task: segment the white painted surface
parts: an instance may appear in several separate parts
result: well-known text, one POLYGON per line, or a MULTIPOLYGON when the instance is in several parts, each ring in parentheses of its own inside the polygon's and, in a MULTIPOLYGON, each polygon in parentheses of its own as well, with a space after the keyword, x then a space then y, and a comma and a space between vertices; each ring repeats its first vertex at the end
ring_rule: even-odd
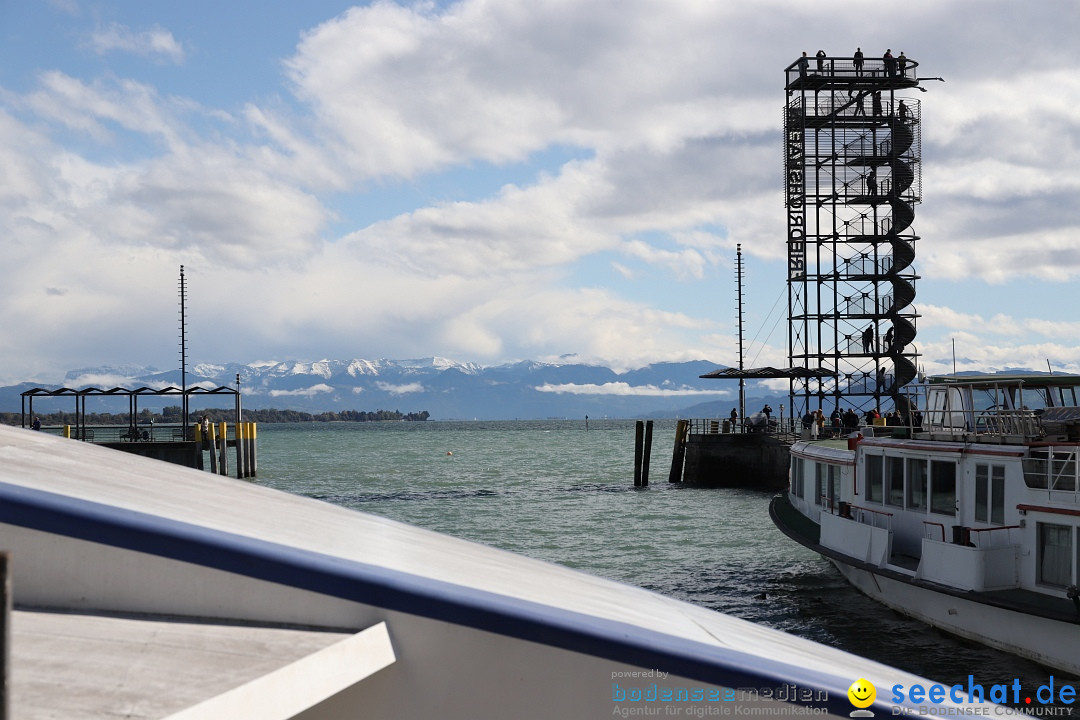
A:
MULTIPOLYGON (((126 510, 152 520, 147 543, 156 543, 153 527, 171 528, 188 560, 167 558, 168 550, 115 547, 131 543, 131 536, 95 542, 64 536, 71 528, 46 532, 20 527, 15 517, 0 526, 0 545, 13 549, 15 598, 23 604, 312 625, 357 630, 385 621, 397 661, 297 716, 306 720, 329 718, 532 718, 612 716, 615 679, 660 669, 658 657, 689 657, 714 669, 717 679, 738 672, 765 673, 776 683, 810 679, 841 697, 853 680, 864 677, 879 687, 927 681, 845 653, 647 591, 339 507, 184 468, 29 431, 0 427, 0 480, 10 493, 43 491, 64 498, 99 504, 109 521, 126 521, 126 510), (348 581, 357 571, 384 584, 361 592, 304 589, 307 578, 262 579, 265 562, 292 562, 302 576, 306 557, 317 576, 348 581), (399 608, 385 598, 404 588, 421 592, 423 603, 446 606, 430 617, 426 608, 399 608), (222 570, 206 567, 239 546, 253 565, 222 570), (580 643, 580 649, 551 643, 541 631, 527 640, 520 636, 522 623, 580 643), (594 654, 597 642, 607 649, 626 646, 626 661, 594 654), (483 614, 481 625, 462 624, 455 617, 472 617, 483 614), (189 552, 209 542, 201 558, 189 552)), ((671 676, 664 682, 681 687, 715 687, 699 679, 671 676)), ((61 661, 82 669, 82 658, 69 656, 61 661)))

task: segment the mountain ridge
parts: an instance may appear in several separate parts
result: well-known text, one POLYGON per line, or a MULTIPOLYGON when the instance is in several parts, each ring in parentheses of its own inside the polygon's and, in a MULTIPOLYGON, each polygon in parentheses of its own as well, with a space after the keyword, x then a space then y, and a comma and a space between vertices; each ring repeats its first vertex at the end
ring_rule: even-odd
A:
MULTIPOLYGON (((655 363, 621 372, 601 365, 523 360, 491 366, 435 356, 400 360, 354 358, 241 363, 196 363, 186 371, 187 386, 235 387, 238 377, 244 406, 253 409, 286 409, 313 412, 376 409, 430 412, 433 419, 534 419, 556 417, 687 417, 683 410, 706 401, 730 405, 738 390, 733 383, 702 379, 698 376, 724 366, 704 360, 655 363)), ((0 388, 0 412, 19 412, 22 392, 39 386, 46 389, 94 387, 152 388, 181 387, 182 379, 180 369, 162 371, 153 366, 130 365, 83 367, 67 372, 61 385, 25 383, 0 388)), ((87 411, 127 412, 126 402, 105 398, 90 397, 87 411)), ((69 398, 35 398, 35 407, 44 412, 68 409, 69 398)), ((140 396, 139 408, 179 405, 177 397, 140 396)), ((215 400, 202 397, 198 399, 210 408, 215 400)), ((761 392, 774 395, 762 386, 761 392)))

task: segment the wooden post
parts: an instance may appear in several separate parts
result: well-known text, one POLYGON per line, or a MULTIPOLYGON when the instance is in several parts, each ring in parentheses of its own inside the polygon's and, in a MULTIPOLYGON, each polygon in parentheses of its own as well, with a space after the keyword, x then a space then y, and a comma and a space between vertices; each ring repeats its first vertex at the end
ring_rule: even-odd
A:
POLYGON ((250 437, 251 449, 251 477, 257 477, 257 422, 251 422, 251 433, 250 437))
POLYGON ((673 483, 682 481, 685 451, 690 421, 685 419, 680 419, 677 423, 671 468, 669 474, 669 482, 673 483))
POLYGON ((213 423, 209 423, 208 432, 206 440, 206 447, 209 451, 210 467, 210 472, 214 474, 218 474, 218 464, 216 434, 217 426, 213 423))
POLYGON ((220 474, 227 476, 228 472, 227 436, 227 422, 222 421, 220 425, 219 450, 220 457, 219 462, 219 466, 220 474))
POLYGON ((245 477, 244 446, 244 435, 245 423, 241 422, 235 422, 234 426, 236 465, 236 477, 239 479, 245 477))
POLYGON ((634 474, 634 487, 641 487, 642 462, 643 456, 643 443, 644 425, 642 420, 637 420, 635 428, 635 451, 634 474))
POLYGON ((10 551, 0 551, 0 601, 0 662, 0 720, 7 720, 10 716, 10 680, 11 672, 10 665, 11 655, 10 642, 11 638, 10 623, 13 600, 12 595, 11 569, 10 565, 11 555, 10 551))
POLYGON ((641 480, 641 487, 648 487, 649 470, 650 464, 652 439, 653 431, 653 420, 647 420, 645 426, 645 430, 644 447, 641 480))

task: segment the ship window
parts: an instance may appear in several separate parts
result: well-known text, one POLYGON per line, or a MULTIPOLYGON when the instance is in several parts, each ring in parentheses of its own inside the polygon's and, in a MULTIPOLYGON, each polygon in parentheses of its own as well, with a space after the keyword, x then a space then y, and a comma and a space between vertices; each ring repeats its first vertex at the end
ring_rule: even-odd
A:
POLYGON ((888 504, 902 507, 904 498, 903 458, 890 456, 886 458, 886 484, 887 488, 886 501, 888 504))
POLYGON ((927 486, 928 482, 927 471, 927 461, 922 459, 909 458, 907 462, 907 507, 913 509, 925 509, 927 505, 927 486))
POLYGON ((990 521, 994 524, 1004 524, 1004 496, 1005 474, 1005 467, 1000 465, 992 466, 991 485, 991 504, 990 521))
POLYGON ((978 464, 976 468, 975 489, 975 521, 997 524, 1004 524, 1004 507, 1005 467, 1001 465, 990 465, 978 464))
POLYGON ((794 495, 804 498, 804 464, 805 462, 803 458, 795 458, 792 467, 791 490, 794 495))
POLYGON ((883 486, 884 472, 883 457, 879 455, 865 455, 866 497, 867 501, 880 503, 883 502, 883 486))
POLYGON ((1043 523, 1038 523, 1038 538, 1037 581, 1042 584, 1063 587, 1072 584, 1071 566, 1072 558, 1072 526, 1043 523))
POLYGON ((839 496, 840 474, 840 466, 830 464, 828 467, 828 496, 830 500, 830 504, 834 507, 839 496))
POLYGON ((948 515, 956 515, 956 463, 944 461, 931 461, 931 512, 948 515))
POLYGON ((820 505, 822 504, 822 498, 825 492, 825 466, 821 463, 815 463, 815 495, 814 500, 815 504, 820 505))

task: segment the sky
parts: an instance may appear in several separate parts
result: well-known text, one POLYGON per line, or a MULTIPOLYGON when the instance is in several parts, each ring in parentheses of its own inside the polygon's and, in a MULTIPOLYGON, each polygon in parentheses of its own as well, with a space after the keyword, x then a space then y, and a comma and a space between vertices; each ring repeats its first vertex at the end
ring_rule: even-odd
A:
POLYGON ((456 2, 41 0, 0 0, 0 383, 59 382, 71 368, 132 365, 172 369, 180 364, 179 271, 184 266, 187 361, 193 363, 440 357, 491 366, 521 360, 604 364, 622 371, 661 361, 698 360, 737 365, 735 255, 743 247, 746 365, 787 365, 785 246, 781 133, 784 69, 804 51, 844 56, 904 51, 930 77, 922 102, 922 204, 915 208, 919 364, 929 373, 1021 367, 1080 372, 1080 293, 1080 66, 1075 51, 1080 5, 1072 0, 911 0, 903 4, 836 0, 463 0, 456 2))

